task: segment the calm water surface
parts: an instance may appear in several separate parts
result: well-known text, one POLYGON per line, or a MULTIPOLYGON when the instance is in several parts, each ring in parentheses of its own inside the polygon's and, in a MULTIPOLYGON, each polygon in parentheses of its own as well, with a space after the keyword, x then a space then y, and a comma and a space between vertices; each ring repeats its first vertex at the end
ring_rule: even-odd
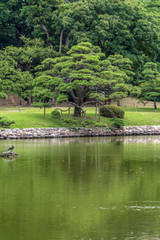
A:
POLYGON ((151 137, 98 138, 83 138, 61 139, 39 140, 18 140, 0 141, 0 153, 13 145, 15 146, 15 151, 22 156, 14 161, 8 161, 0 157, 0 240, 55 240, 59 239, 64 240, 135 240, 160 240, 160 136, 153 136, 151 137))

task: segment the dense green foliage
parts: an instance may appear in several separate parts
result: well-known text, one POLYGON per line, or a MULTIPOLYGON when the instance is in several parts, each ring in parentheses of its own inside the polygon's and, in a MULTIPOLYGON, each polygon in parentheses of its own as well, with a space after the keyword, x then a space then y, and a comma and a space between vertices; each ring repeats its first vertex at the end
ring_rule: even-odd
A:
POLYGON ((5 92, 13 92, 27 100, 30 105, 33 101, 41 103, 47 103, 54 98, 59 103, 65 101, 75 106, 74 116, 80 116, 83 111, 83 107, 88 101, 97 102, 110 99, 118 101, 128 94, 144 99, 148 99, 155 102, 160 100, 159 93, 160 49, 160 29, 159 0, 140 1, 136 0, 132 1, 128 0, 77 0, 73 1, 61 0, 1 0, 0 7, 0 76, 1 85, 0 91, 5 92))
POLYGON ((146 63, 144 67, 144 71, 142 73, 142 80, 143 78, 141 85, 140 85, 142 90, 141 97, 143 99, 151 100, 154 101, 154 107, 156 110, 156 101, 160 101, 160 74, 157 69, 157 64, 155 63, 150 62, 146 63))
POLYGON ((72 126, 77 125, 79 125, 79 122, 77 120, 73 119, 64 119, 64 122, 72 126))
POLYGON ((61 117, 61 116, 60 112, 56 109, 51 112, 52 118, 56 119, 60 119, 61 117))
MULTIPOLYGON (((104 56, 101 52, 100 48, 94 46, 88 42, 84 42, 72 47, 70 51, 68 51, 67 56, 45 59, 40 66, 36 67, 37 72, 37 76, 34 81, 35 88, 34 89, 35 96, 39 96, 40 99, 45 100, 48 95, 48 99, 54 97, 58 103, 71 99, 72 103, 75 107, 74 116, 80 116, 83 106, 88 103, 88 99, 111 99, 118 100, 127 95, 127 85, 125 84, 129 79, 128 75, 117 66, 112 65, 108 58, 107 60, 103 60, 104 56)), ((126 69, 130 68, 131 62, 129 59, 124 59, 121 55, 121 60, 128 61, 126 69)), ((116 56, 110 56, 110 58, 116 58, 116 56)), ((129 69, 128 72, 130 73, 129 69)))
POLYGON ((124 120, 119 118, 113 118, 111 121, 112 124, 110 125, 113 127, 119 129, 123 127, 124 125, 124 120))
POLYGON ((124 118, 124 110, 120 107, 112 105, 109 105, 105 106, 101 106, 100 108, 100 112, 101 116, 103 116, 109 118, 116 118, 114 117, 119 118, 124 118))
POLYGON ((5 127, 3 128, 10 127, 10 125, 16 123, 14 121, 8 120, 6 117, 2 116, 4 117, 0 117, 0 127, 5 127))

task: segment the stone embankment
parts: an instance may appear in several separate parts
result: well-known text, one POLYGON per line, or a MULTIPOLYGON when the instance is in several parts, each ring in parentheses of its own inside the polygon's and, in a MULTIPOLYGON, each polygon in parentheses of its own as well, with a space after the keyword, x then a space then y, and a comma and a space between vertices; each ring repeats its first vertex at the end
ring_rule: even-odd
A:
POLYGON ((19 128, 13 129, 1 129, 0 132, 0 138, 1 140, 6 139, 27 139, 46 138, 50 138, 79 137, 110 136, 120 136, 141 135, 160 135, 160 126, 127 126, 120 130, 113 130, 102 128, 104 129, 98 128, 31 128, 17 129, 19 128))

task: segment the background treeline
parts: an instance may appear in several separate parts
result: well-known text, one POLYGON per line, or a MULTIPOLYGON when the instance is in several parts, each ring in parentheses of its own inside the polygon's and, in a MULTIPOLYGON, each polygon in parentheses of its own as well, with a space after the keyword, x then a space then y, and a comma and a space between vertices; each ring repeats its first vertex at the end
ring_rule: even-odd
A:
POLYGON ((34 79, 39 68, 36 66, 40 66, 45 59, 65 56, 70 49, 81 42, 89 42, 94 46, 98 46, 103 54, 102 60, 109 58, 110 62, 121 69, 129 76, 127 84, 140 87, 141 91, 137 91, 142 99, 148 99, 156 101, 160 101, 160 77, 159 73, 160 65, 160 0, 149 0, 145 1, 137 0, 79 0, 75 1, 55 0, 1 0, 0 5, 0 69, 1 91, 6 92, 14 92, 27 100, 31 101, 33 95, 34 79), (120 56, 115 58, 114 63, 110 56, 120 56), (127 59, 130 67, 127 67, 127 59))

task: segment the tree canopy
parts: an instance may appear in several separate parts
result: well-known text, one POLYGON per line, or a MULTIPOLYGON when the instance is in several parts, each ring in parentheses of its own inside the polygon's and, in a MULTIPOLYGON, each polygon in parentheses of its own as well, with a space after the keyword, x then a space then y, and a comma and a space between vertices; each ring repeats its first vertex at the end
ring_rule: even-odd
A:
POLYGON ((126 73, 116 66, 112 65, 108 58, 103 60, 104 56, 99 47, 97 47, 88 42, 84 42, 72 47, 71 50, 68 51, 67 56, 45 59, 42 63, 43 64, 36 67, 37 72, 37 76, 34 81, 35 86, 34 91, 35 95, 39 94, 40 95, 44 94, 45 99, 47 94, 53 98, 53 97, 59 102, 72 100, 72 104, 74 105, 75 109, 74 116, 80 116, 81 114, 82 107, 87 104, 90 99, 97 99, 97 97, 105 99, 109 99, 107 98, 118 100, 125 96, 127 92, 127 85, 125 84, 129 78, 126 73))
MULTIPOLYGON (((145 74, 147 63, 151 63, 156 64, 158 73, 160 68, 160 18, 159 12, 160 0, 137 1, 120 0, 28 0, 1 0, 0 7, 0 68, 1 90, 7 92, 13 92, 27 99, 31 99, 35 93, 35 89, 39 86, 41 81, 45 83, 43 87, 51 90, 51 95, 48 91, 48 98, 41 98, 41 101, 48 101, 52 95, 58 101, 66 100, 74 102, 77 106, 81 106, 90 99, 96 100, 102 98, 114 98, 118 100, 128 92, 136 94, 140 94, 140 90, 148 81, 145 74), (85 96, 80 100, 78 96, 78 91, 85 96), (88 52, 84 51, 88 48, 88 52)), ((142 99, 149 95, 141 95, 142 99)), ((158 92, 157 86, 155 92, 158 92)))
POLYGON ((142 90, 141 97, 143 99, 151 100, 154 101, 154 106, 155 110, 157 107, 155 102, 160 100, 160 74, 157 69, 157 64, 152 62, 147 62, 144 67, 144 69, 142 73, 142 80, 143 78, 141 85, 140 85, 142 90))

